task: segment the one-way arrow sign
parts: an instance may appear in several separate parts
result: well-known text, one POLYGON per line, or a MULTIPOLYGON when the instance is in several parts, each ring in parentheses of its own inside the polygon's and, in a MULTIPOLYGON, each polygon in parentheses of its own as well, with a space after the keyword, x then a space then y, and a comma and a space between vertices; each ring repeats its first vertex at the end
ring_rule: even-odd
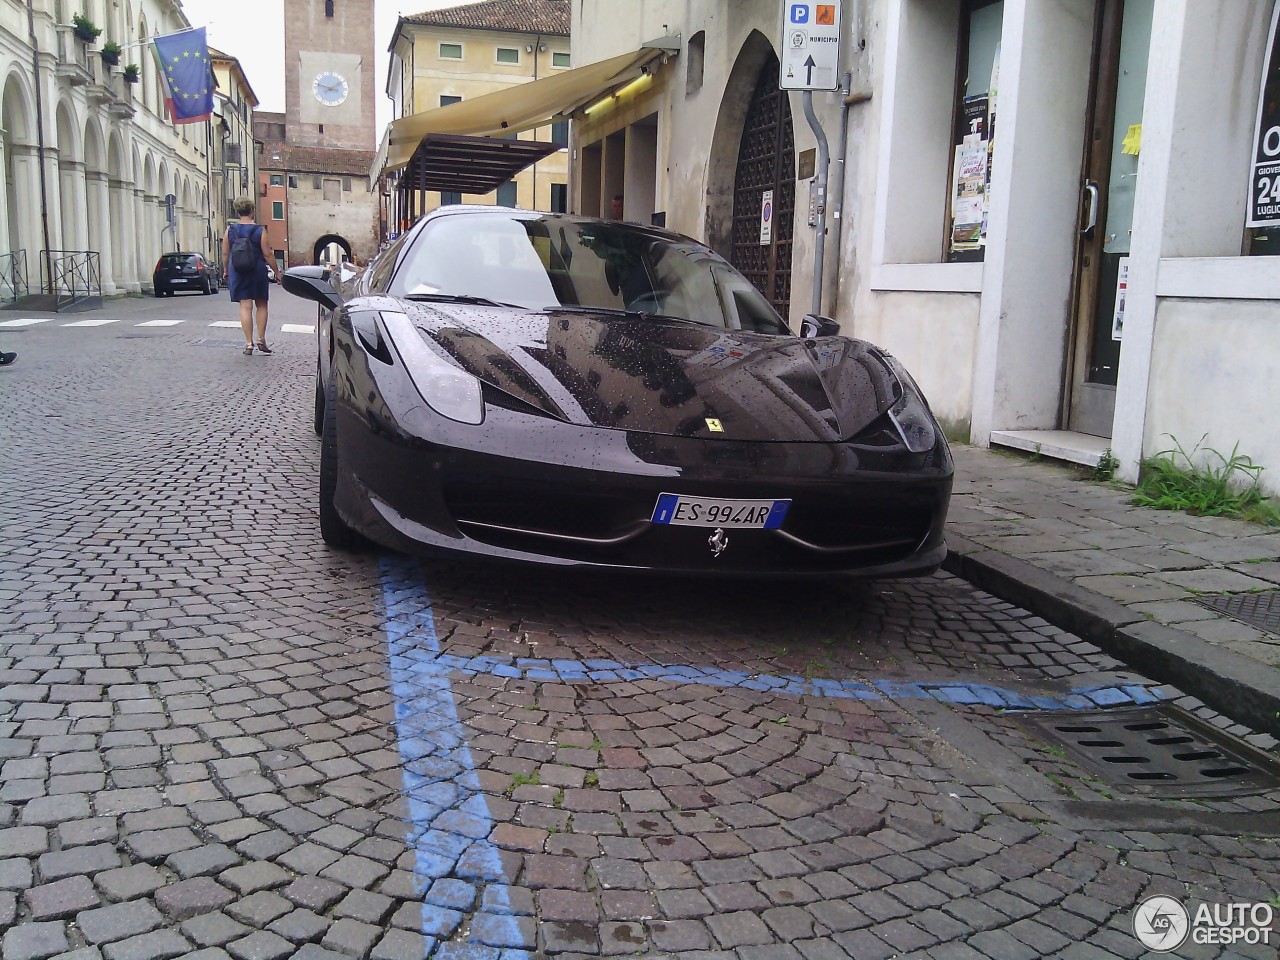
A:
POLYGON ((841 9, 839 0, 784 0, 781 35, 780 88, 791 90, 834 90, 838 85, 838 77, 841 9))

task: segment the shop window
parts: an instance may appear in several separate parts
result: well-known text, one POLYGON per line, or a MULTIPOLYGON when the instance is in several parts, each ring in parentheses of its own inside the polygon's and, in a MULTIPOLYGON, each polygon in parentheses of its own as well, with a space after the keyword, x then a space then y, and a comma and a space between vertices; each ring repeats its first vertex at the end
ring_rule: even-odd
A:
POLYGON ((705 49, 705 31, 698 31, 690 37, 687 53, 686 96, 691 95, 699 90, 703 84, 705 49))
POLYGON ((961 9, 952 158, 949 185, 948 234, 946 238, 947 259, 953 262, 982 260, 985 252, 991 169, 995 131, 1003 0, 966 0, 961 9))
POLYGON ((272 201, 272 216, 273 220, 284 220, 284 205, 282 201, 272 201))
POLYGON ((571 64, 571 58, 569 53, 563 52, 553 52, 552 57, 552 66, 558 68, 568 68, 571 64))
POLYGON ((496 48, 496 62, 504 64, 520 64, 520 51, 516 48, 496 48))
POLYGON ((463 49, 461 44, 457 43, 440 43, 438 49, 438 54, 440 59, 463 60, 463 49))
POLYGON ((567 184, 559 183, 551 183, 551 211, 559 213, 567 212, 567 184))

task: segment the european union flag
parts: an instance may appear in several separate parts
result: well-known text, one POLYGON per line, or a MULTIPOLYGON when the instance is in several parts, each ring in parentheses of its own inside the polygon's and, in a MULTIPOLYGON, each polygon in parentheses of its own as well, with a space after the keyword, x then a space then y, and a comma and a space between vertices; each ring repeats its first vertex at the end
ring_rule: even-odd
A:
POLYGON ((174 34, 154 38, 153 42, 172 105, 172 117, 175 124, 191 123, 209 119, 212 113, 214 84, 204 26, 174 34))

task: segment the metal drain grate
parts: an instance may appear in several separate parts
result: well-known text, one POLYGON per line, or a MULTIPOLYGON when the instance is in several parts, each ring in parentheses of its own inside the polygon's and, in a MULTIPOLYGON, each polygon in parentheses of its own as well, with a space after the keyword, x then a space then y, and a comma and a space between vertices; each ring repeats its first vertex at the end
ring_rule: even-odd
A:
POLYGON ((1144 796, 1213 798, 1258 794, 1280 786, 1280 760, 1172 705, 1162 704, 1134 709, 1027 714, 1021 716, 1046 739, 1062 746, 1078 763, 1112 785, 1144 796))
POLYGON ((1231 594, 1197 598, 1199 603, 1213 610, 1225 614, 1256 628, 1280 636, 1280 589, 1256 593, 1231 594))

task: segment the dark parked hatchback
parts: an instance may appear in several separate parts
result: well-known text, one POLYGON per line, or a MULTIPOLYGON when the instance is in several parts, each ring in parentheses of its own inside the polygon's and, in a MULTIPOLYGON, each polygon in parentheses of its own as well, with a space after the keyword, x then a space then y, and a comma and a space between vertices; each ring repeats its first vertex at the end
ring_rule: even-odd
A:
POLYGON ((153 276, 153 290, 156 297, 173 295, 176 290, 196 290, 206 295, 218 292, 219 286, 216 270, 200 253, 182 252, 162 254, 156 265, 153 276))

